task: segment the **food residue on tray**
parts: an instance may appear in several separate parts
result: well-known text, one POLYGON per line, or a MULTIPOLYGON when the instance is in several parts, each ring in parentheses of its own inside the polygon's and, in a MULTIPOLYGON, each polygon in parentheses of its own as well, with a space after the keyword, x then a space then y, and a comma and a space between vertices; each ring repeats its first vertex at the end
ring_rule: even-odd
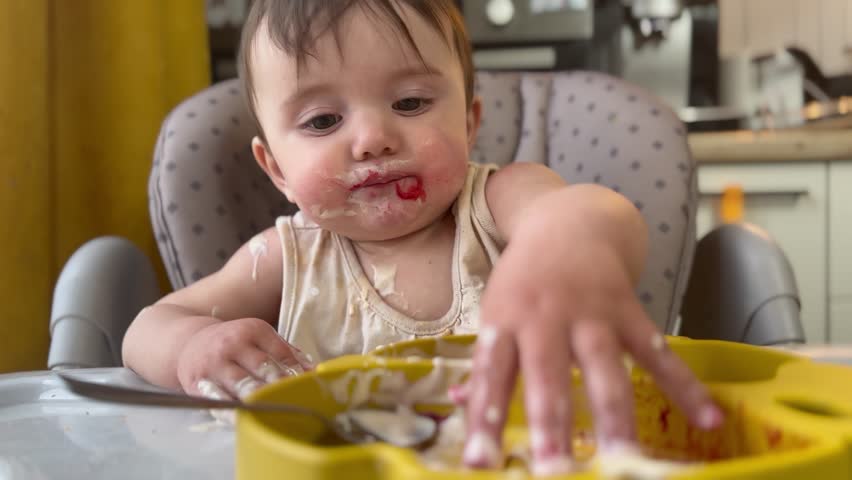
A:
MULTIPOLYGON (((337 402, 349 409, 357 409, 369 404, 405 413, 412 411, 416 405, 453 405, 447 394, 450 386, 459 384, 470 371, 471 363, 469 359, 453 358, 432 358, 433 369, 417 381, 410 382, 403 371, 378 368, 363 370, 349 370, 334 380, 322 382, 337 402)), ((614 478, 652 479, 664 478, 676 471, 697 465, 696 463, 676 462, 652 458, 641 451, 628 449, 604 455, 596 455, 593 437, 587 429, 576 429, 573 445, 574 456, 567 459, 577 472, 594 468, 605 477, 614 478)), ((458 406, 449 416, 433 415, 438 424, 438 430, 433 440, 417 450, 420 461, 430 469, 439 470, 463 469, 462 454, 465 443, 465 427, 464 410, 458 406)), ((495 445, 495 456, 503 456, 502 464, 506 472, 529 472, 532 464, 528 436, 517 431, 512 435, 506 435, 502 450, 495 445)), ((669 409, 660 412, 659 420, 662 431, 668 430, 669 409)), ((490 422, 499 417, 500 412, 494 409, 487 413, 490 422)))

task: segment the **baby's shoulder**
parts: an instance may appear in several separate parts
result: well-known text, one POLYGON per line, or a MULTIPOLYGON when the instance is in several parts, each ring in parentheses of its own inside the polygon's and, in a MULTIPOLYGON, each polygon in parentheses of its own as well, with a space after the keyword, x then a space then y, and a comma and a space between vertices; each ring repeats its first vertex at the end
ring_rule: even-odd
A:
POLYGON ((334 234, 318 225, 313 221, 305 216, 300 211, 291 216, 282 216, 277 218, 276 223, 276 228, 279 239, 284 246, 285 255, 289 250, 306 251, 331 248, 334 243, 334 234))

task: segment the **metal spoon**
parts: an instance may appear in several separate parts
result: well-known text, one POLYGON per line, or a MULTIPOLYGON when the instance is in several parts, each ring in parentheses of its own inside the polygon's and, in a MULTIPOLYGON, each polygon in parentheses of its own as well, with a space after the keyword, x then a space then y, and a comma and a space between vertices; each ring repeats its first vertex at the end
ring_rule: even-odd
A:
POLYGON ((437 433, 437 424, 432 418, 413 413, 398 415, 392 411, 377 409, 357 409, 342 412, 331 418, 311 408, 288 404, 256 402, 246 403, 239 400, 221 400, 176 393, 166 393, 125 387, 81 380, 66 372, 53 372, 68 386, 69 390, 81 396, 114 403, 179 408, 238 409, 247 411, 281 413, 311 416, 320 421, 341 440, 354 444, 370 443, 380 441, 404 448, 416 447, 428 443, 437 433))

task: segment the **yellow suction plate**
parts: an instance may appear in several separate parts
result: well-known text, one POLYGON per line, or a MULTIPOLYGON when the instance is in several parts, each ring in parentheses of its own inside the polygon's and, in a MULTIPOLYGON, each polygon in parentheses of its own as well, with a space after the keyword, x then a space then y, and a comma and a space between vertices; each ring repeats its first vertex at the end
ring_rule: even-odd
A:
MULTIPOLYGON (((684 479, 852 479, 852 368, 819 363, 775 350, 728 342, 691 340, 672 336, 667 343, 709 387, 728 415, 724 428, 709 433, 690 427, 682 414, 663 396, 646 373, 635 367, 631 373, 635 394, 639 439, 644 450, 656 458, 696 462, 694 467, 679 471, 669 478, 684 479)), ((238 412, 236 474, 240 480, 321 479, 493 479, 525 477, 518 470, 500 471, 433 470, 426 466, 415 451, 380 444, 335 446, 323 445, 323 427, 315 420, 285 415, 238 412)), ((277 401, 305 405, 332 415, 347 407, 337 402, 327 386, 352 371, 401 371, 410 382, 422 378, 434 369, 433 357, 466 357, 475 336, 459 336, 436 339, 421 339, 381 348, 367 356, 348 356, 323 363, 313 372, 283 380, 258 390, 248 401, 277 401)), ((575 454, 588 456, 592 451, 584 439, 591 438, 592 422, 580 388, 572 389, 577 409, 575 424, 575 454)), ((526 434, 520 381, 509 410, 504 443, 510 445, 525 441, 526 434)), ((560 477, 568 479, 596 479, 594 468, 584 472, 560 477)), ((566 386, 581 386, 580 375, 576 371, 566 379, 566 386)), ((378 388, 379 374, 369 384, 370 389, 378 388)))

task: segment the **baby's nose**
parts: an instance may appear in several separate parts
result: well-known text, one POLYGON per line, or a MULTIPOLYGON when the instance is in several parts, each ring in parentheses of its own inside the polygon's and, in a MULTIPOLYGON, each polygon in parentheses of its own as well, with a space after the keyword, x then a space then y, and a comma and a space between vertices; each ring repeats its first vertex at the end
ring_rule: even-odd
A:
POLYGON ((399 136, 390 122, 381 118, 373 118, 364 122, 361 127, 353 146, 353 157, 359 161, 367 160, 389 155, 393 155, 397 153, 399 149, 399 136))

